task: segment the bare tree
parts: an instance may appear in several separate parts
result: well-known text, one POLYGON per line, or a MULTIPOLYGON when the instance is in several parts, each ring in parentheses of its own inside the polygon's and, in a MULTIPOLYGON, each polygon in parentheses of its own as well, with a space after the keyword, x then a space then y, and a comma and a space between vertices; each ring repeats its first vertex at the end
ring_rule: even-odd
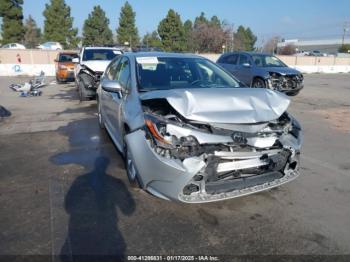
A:
POLYGON ((273 37, 272 37, 265 42, 262 48, 262 51, 268 53, 273 53, 271 54, 277 53, 277 45, 279 41, 280 37, 276 36, 275 36, 273 37))
POLYGON ((294 55, 296 53, 296 49, 295 45, 291 44, 289 44, 285 46, 280 49, 279 52, 280 55, 294 55))
POLYGON ((217 26, 213 26, 207 23, 198 23, 194 29, 192 34, 194 39, 196 43, 196 47, 197 51, 202 52, 213 52, 217 53, 221 52, 222 48, 222 47, 226 42, 229 37, 228 32, 217 26))

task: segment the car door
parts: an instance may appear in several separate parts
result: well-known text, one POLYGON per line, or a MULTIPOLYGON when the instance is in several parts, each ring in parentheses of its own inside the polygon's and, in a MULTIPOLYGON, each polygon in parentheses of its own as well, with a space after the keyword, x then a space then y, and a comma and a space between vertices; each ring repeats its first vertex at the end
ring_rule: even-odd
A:
POLYGON ((251 82, 252 72, 252 64, 251 60, 249 56, 245 54, 240 54, 239 56, 239 60, 236 73, 236 77, 241 81, 247 85, 250 86, 251 82))
POLYGON ((107 68, 101 80, 101 90, 100 99, 101 107, 100 109, 104 119, 106 127, 107 127, 113 137, 115 132, 116 131, 114 126, 112 125, 112 121, 110 118, 112 107, 111 105, 112 101, 112 93, 108 91, 103 88, 103 83, 105 80, 110 81, 115 81, 115 76, 117 68, 119 64, 120 58, 111 62, 109 66, 107 68))
MULTIPOLYGON (((125 97, 125 93, 122 91, 117 93, 104 91, 105 98, 106 114, 109 123, 108 123, 110 130, 113 134, 114 142, 118 145, 119 149, 123 149, 123 129, 122 108, 125 97)), ((122 88, 122 90, 127 90, 130 83, 130 66, 129 59, 125 57, 122 57, 118 59, 117 58, 115 70, 114 71, 113 67, 110 73, 112 80, 118 82, 122 88)))
POLYGON ((222 59, 219 63, 219 64, 232 74, 235 76, 236 70, 237 70, 238 54, 231 54, 222 58, 222 59))

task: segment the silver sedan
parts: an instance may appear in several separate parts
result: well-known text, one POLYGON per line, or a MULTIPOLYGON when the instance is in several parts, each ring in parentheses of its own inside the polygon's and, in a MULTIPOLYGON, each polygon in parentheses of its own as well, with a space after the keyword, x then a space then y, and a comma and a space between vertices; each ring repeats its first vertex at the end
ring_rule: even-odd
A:
POLYGON ((139 186, 150 193, 163 199, 194 203, 215 201, 237 197, 269 189, 291 181, 299 175, 299 157, 303 137, 301 128, 297 121, 286 111, 290 102, 289 98, 283 94, 272 90, 257 88, 246 88, 235 78, 207 59, 195 55, 164 53, 126 53, 112 61, 102 77, 97 93, 99 124, 106 129, 117 147, 124 156, 128 178, 133 186, 139 186))

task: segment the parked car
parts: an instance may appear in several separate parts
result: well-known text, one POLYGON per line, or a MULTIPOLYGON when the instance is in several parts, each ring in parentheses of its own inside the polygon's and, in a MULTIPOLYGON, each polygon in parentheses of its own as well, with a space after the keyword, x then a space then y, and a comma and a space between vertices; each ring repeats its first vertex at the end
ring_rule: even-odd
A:
POLYGON ((322 53, 322 52, 318 50, 314 50, 308 54, 311 56, 322 57, 326 57, 329 55, 326 53, 322 53))
POLYGON ((202 57, 186 54, 156 53, 125 53, 112 61, 104 73, 97 91, 99 125, 107 130, 116 146, 124 155, 127 176, 133 186, 139 186, 158 197, 165 199, 193 203, 216 201, 251 194, 281 185, 294 179, 299 175, 299 157, 303 134, 299 123, 286 111, 290 102, 289 98, 283 94, 269 89, 240 87, 240 82, 216 64, 202 57))
POLYGON ((302 73, 295 69, 289 67, 274 55, 251 52, 234 52, 232 53, 226 53, 220 56, 220 58, 216 62, 237 78, 248 86, 255 87, 268 88, 279 91, 291 96, 297 95, 304 85, 303 81, 304 81, 302 73))
POLYGON ((74 81, 74 70, 75 64, 71 61, 75 58, 78 58, 78 54, 75 52, 60 52, 55 60, 56 74, 56 79, 57 83, 59 83, 69 81, 74 81))
POLYGON ((58 42, 46 42, 42 44, 37 47, 38 49, 53 50, 63 50, 63 49, 62 45, 58 42))
POLYGON ((73 62, 76 63, 75 72, 75 80, 77 88, 79 92, 79 97, 81 101, 88 100, 96 96, 96 90, 98 86, 101 76, 112 59, 119 55, 123 53, 120 49, 111 47, 83 47, 80 52, 77 58, 73 59, 73 62))
POLYGON ((10 44, 6 44, 1 47, 1 48, 8 49, 25 49, 27 48, 23 45, 18 43, 8 43, 10 44))

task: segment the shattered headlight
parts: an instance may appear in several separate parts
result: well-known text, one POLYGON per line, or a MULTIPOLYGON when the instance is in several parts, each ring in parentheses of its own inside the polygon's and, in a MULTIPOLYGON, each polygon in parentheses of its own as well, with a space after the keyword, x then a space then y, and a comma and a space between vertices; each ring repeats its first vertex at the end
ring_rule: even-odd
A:
POLYGON ((269 72, 269 74, 271 78, 275 78, 279 79, 280 78, 280 74, 273 72, 269 72))
MULTIPOLYGON (((145 124, 147 128, 148 133, 156 144, 158 146, 170 149, 174 149, 182 147, 188 147, 199 146, 197 139, 193 136, 185 136, 179 137, 172 135, 167 132, 167 124, 169 120, 163 119, 146 113, 145 118, 145 124)), ((173 125, 177 123, 172 122, 173 125)))

